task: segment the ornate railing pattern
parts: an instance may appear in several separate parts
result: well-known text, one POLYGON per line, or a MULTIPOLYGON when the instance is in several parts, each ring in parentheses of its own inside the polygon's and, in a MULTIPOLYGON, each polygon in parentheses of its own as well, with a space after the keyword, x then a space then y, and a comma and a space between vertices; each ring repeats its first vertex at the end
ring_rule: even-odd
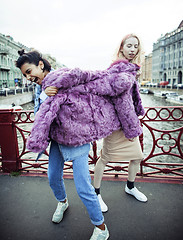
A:
POLYGON ((146 132, 149 131, 152 141, 152 146, 150 151, 145 158, 141 167, 141 172, 143 176, 149 176, 157 174, 161 175, 165 175, 170 178, 172 177, 183 177, 183 107, 157 107, 155 108, 148 108, 145 115, 141 120, 144 130, 146 127, 146 132), (143 171, 142 167, 146 167, 146 172, 143 171), (151 162, 152 159, 156 159, 157 161, 151 162), (147 172, 147 168, 152 170, 147 172), (163 160, 166 162, 161 161, 163 156, 163 160))
MULTIPOLYGON (((146 108, 146 115, 140 120, 144 130, 144 134, 140 136, 140 140, 144 153, 144 160, 142 161, 140 171, 138 175, 143 177, 177 179, 183 179, 183 106, 177 107, 154 107, 146 108)), ((38 155, 26 150, 26 139, 30 132, 34 118, 33 111, 23 111, 13 112, 13 110, 0 110, 0 130, 2 136, 0 141, 1 151, 1 169, 5 172, 17 171, 34 173, 38 174, 47 172, 49 151, 49 146, 37 163, 35 160, 38 155)), ((128 162, 116 162, 112 161, 105 167, 104 176, 126 176, 128 172, 128 162)), ((90 172, 93 174, 96 161, 99 159, 99 152, 102 144, 97 142, 92 142, 92 150, 89 155, 90 172)), ((64 171, 65 175, 72 175, 72 162, 65 163, 64 171)))

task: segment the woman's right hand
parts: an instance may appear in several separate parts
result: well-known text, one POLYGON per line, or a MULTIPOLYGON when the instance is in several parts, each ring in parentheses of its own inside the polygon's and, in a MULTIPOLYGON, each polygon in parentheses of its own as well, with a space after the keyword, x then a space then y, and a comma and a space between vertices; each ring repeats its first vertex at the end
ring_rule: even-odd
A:
POLYGON ((50 86, 46 88, 45 91, 46 95, 49 96, 55 96, 58 92, 58 88, 57 88, 53 86, 50 86))

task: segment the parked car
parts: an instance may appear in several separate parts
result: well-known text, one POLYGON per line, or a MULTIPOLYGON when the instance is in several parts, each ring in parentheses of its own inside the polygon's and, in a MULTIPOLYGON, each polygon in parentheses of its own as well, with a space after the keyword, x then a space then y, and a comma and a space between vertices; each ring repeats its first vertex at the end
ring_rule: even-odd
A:
POLYGON ((158 83, 152 83, 153 88, 154 87, 157 87, 158 85, 158 83))
POLYGON ((0 96, 6 96, 9 90, 10 92, 10 89, 8 88, 1 88, 0 91, 0 96))
POLYGON ((177 88, 179 89, 183 89, 183 84, 177 84, 177 88))

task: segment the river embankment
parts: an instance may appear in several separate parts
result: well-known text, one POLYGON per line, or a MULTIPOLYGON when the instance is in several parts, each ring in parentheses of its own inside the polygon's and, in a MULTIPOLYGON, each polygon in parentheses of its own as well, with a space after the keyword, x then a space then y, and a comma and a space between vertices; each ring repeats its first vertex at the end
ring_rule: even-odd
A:
POLYGON ((15 95, 4 96, 0 96, 0 106, 3 105, 13 105, 11 104, 17 105, 21 105, 19 106, 32 102, 33 100, 33 92, 26 92, 24 93, 19 93, 15 95))
POLYGON ((142 86, 139 88, 143 89, 147 89, 154 93, 157 92, 165 91, 166 92, 175 92, 179 95, 183 95, 183 89, 177 89, 167 88, 165 85, 164 89, 162 86, 161 88, 157 87, 142 86))

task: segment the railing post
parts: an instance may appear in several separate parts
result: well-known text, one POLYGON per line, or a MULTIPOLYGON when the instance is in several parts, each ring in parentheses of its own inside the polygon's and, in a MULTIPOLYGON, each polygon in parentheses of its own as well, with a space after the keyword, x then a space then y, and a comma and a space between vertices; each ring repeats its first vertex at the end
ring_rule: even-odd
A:
MULTIPOLYGON (((139 139, 142 151, 142 153, 144 149, 143 138, 143 132, 139 137, 139 139)), ((140 168, 140 176, 143 176, 143 161, 141 161, 140 168)), ((140 122, 142 129, 143 127, 142 121, 141 120, 140 122)))
MULTIPOLYGON (((142 153, 143 151, 143 146, 144 148, 143 143, 143 132, 139 137, 140 144, 142 149, 142 153)), ((140 168, 140 175, 143 176, 143 161, 141 161, 140 168)))
POLYGON ((97 155, 97 145, 95 140, 93 143, 93 161, 95 165, 96 163, 99 158, 97 155))
POLYGON ((2 168, 3 172, 9 172, 18 171, 19 168, 21 164, 18 160, 19 160, 19 153, 18 146, 17 135, 15 127, 13 123, 14 118, 13 109, 9 109, 5 110, 6 109, 0 109, 0 143, 2 159, 2 168))
POLYGON ((142 153, 144 149, 143 138, 143 132, 139 137, 139 139, 142 151, 142 153))
POLYGON ((97 156, 97 145, 96 141, 93 141, 92 144, 93 148, 92 146, 93 151, 93 155, 92 157, 89 153, 89 157, 92 161, 92 164, 96 164, 96 163, 100 157, 101 156, 97 156))

